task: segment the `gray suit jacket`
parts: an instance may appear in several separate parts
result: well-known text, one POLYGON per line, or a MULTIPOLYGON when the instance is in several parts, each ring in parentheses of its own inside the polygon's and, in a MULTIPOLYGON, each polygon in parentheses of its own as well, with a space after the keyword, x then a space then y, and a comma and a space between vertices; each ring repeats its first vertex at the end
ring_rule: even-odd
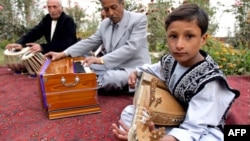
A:
POLYGON ((111 39, 112 25, 109 17, 102 21, 99 29, 93 35, 86 39, 80 41, 68 48, 64 52, 72 57, 81 56, 85 55, 92 50, 96 50, 99 46, 103 44, 106 52, 102 57, 104 61, 106 69, 110 70, 115 69, 124 69, 128 73, 134 70, 136 66, 142 65, 146 63, 151 63, 151 61, 148 49, 147 38, 147 18, 145 14, 131 12, 124 10, 124 14, 122 20, 118 24, 116 35, 112 40, 114 47, 111 47, 111 39))

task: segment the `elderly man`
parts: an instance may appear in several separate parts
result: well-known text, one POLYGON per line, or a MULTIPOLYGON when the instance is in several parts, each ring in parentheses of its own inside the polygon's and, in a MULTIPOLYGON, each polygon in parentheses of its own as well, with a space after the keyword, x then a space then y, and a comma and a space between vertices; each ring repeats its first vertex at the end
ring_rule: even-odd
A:
POLYGON ((14 49, 19 50, 25 47, 29 46, 31 51, 36 52, 41 52, 45 54, 46 53, 50 51, 62 51, 66 49, 68 47, 77 42, 76 31, 76 25, 71 17, 70 17, 63 12, 63 8, 62 5, 61 0, 47 0, 47 5, 48 11, 49 13, 32 29, 25 35, 15 42, 7 45, 6 48, 10 50, 14 48, 14 49), (39 44, 34 42, 38 40, 44 36, 47 43, 39 44))
POLYGON ((98 76, 98 80, 102 85, 102 89, 106 91, 115 90, 122 90, 127 84, 128 80, 128 76, 135 67, 147 63, 151 63, 147 42, 147 18, 145 14, 139 13, 129 12, 124 9, 124 0, 100 0, 107 17, 102 22, 99 29, 90 37, 86 39, 80 41, 62 52, 50 52, 45 55, 53 60, 56 60, 68 56, 74 57, 79 56, 85 56, 88 52, 92 50, 96 50, 99 46, 103 44, 104 48, 104 55, 101 57, 93 57, 95 56, 87 57, 84 61, 85 66, 90 66, 93 70, 98 76))

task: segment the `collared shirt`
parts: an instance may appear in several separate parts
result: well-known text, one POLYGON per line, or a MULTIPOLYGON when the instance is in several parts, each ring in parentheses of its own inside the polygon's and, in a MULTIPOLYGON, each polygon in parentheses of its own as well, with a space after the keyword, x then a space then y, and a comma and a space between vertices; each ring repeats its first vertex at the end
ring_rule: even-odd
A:
POLYGON ((54 33, 57 23, 57 21, 56 20, 52 20, 51 27, 51 40, 52 40, 54 33))
MULTIPOLYGON (((224 113, 227 109, 231 102, 234 98, 235 94, 229 90, 228 90, 226 86, 221 84, 219 81, 212 81, 207 83, 204 88, 195 95, 190 102, 189 105, 184 122, 180 126, 179 128, 167 128, 168 135, 171 135, 181 141, 201 141, 205 140, 214 141, 223 141, 224 137, 222 131, 219 130, 213 127, 209 127, 208 125, 218 125, 220 122, 224 113)), ((137 68, 138 75, 145 71, 155 75, 164 81, 165 79, 161 68, 161 64, 159 61, 158 63, 151 65, 146 64, 142 66, 137 68)), ((179 78, 185 73, 188 68, 183 67, 178 63, 175 69, 170 80, 169 87, 170 91, 173 90, 173 86, 177 83, 179 78)))

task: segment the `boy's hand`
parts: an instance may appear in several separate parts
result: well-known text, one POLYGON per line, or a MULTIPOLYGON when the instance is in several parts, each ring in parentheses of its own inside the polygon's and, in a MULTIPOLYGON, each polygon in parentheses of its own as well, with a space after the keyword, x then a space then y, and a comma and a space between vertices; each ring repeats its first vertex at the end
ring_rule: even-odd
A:
POLYGON ((129 126, 128 128, 120 119, 118 122, 119 125, 118 125, 114 123, 112 124, 113 130, 112 131, 115 136, 120 140, 122 140, 127 141, 128 139, 129 126), (120 129, 119 126, 120 126, 125 130, 120 129))
POLYGON ((136 82, 137 78, 137 72, 135 71, 131 73, 128 79, 128 84, 130 88, 134 89, 135 87, 136 82))

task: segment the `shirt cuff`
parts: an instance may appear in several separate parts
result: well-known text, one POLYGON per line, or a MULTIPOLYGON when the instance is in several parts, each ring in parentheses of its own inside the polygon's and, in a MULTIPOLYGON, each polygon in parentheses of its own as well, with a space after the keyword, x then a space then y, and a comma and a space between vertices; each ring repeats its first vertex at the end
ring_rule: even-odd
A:
POLYGON ((64 53, 66 57, 71 55, 69 53, 66 49, 65 51, 62 52, 64 53))
POLYGON ((173 136, 180 141, 184 141, 182 140, 189 141, 198 140, 200 136, 199 135, 195 135, 192 133, 184 129, 178 128, 174 128, 168 132, 168 136, 169 135, 173 136))
POLYGON ((100 59, 101 64, 104 64, 104 62, 101 56, 100 59))

